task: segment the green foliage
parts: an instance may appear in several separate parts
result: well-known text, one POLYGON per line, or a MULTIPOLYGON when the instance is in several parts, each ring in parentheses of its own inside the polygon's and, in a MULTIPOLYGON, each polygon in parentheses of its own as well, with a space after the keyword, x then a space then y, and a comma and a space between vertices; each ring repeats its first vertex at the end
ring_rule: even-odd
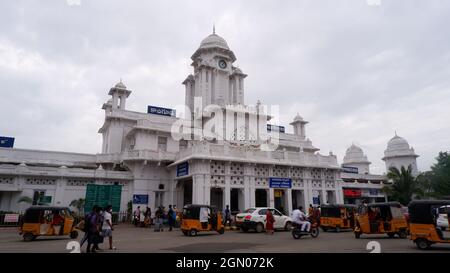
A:
POLYGON ((435 194, 438 198, 450 198, 450 152, 440 152, 436 158, 437 162, 431 167, 431 178, 433 187, 435 194))
POLYGON ((397 201, 406 206, 412 200, 413 196, 421 193, 421 189, 419 184, 416 179, 412 175, 412 169, 410 165, 406 170, 403 165, 399 171, 396 167, 391 167, 387 175, 388 179, 393 181, 392 185, 388 185, 383 188, 383 191, 387 193, 391 200, 397 201))

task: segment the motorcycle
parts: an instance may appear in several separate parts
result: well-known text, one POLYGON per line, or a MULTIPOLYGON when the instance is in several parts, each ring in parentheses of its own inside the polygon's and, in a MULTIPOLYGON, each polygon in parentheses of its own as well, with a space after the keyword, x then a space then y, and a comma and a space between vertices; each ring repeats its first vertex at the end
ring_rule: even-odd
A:
POLYGON ((292 235, 294 239, 300 239, 302 236, 311 235, 312 238, 317 238, 319 234, 319 226, 317 222, 315 221, 310 221, 311 224, 309 232, 301 231, 301 226, 303 226, 296 223, 293 223, 292 231, 292 235))

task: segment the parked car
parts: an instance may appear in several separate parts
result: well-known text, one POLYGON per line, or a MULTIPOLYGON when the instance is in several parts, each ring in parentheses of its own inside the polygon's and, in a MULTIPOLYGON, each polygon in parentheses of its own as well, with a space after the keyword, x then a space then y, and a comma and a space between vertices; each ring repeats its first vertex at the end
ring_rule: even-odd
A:
POLYGON ((284 215, 279 211, 277 209, 265 207, 258 207, 254 208, 250 208, 243 212, 236 215, 235 225, 243 231, 247 232, 250 230, 254 230, 257 232, 263 232, 265 229, 266 219, 266 215, 267 209, 272 209, 273 213, 275 219, 274 228, 278 230, 291 230, 292 226, 292 219, 288 216, 284 215))
POLYGON ((450 209, 450 205, 446 205, 448 206, 443 206, 438 209, 439 217, 438 215, 437 222, 437 227, 438 227, 443 231, 444 231, 449 228, 448 216, 447 214, 450 209))

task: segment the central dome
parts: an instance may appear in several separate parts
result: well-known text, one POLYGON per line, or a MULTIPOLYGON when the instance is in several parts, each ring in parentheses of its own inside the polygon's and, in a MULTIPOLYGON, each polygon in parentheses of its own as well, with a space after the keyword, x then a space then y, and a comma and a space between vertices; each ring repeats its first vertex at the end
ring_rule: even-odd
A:
POLYGON ((214 33, 204 38, 206 39, 203 39, 200 45, 200 48, 210 48, 217 47, 229 50, 229 48, 225 39, 214 33))
POLYGON ((354 144, 352 144, 346 151, 346 153, 344 157, 344 164, 353 163, 369 163, 369 162, 366 155, 365 157, 363 150, 359 147, 354 144))

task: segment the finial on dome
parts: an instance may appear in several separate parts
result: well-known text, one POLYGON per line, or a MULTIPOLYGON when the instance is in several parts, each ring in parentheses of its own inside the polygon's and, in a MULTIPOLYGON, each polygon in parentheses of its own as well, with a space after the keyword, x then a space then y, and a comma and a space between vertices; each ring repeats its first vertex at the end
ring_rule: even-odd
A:
POLYGON ((396 129, 395 132, 395 136, 398 136, 397 133, 396 129))
POLYGON ((215 34, 215 23, 213 23, 213 34, 215 34))

